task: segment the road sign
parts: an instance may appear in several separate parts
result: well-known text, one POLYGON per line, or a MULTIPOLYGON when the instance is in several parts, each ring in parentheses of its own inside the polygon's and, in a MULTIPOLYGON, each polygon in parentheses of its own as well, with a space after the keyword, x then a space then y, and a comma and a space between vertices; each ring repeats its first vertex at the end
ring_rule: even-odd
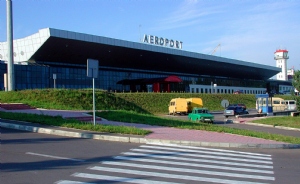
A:
POLYGON ((224 98, 221 102, 221 106, 225 108, 227 108, 229 105, 229 101, 225 99, 224 98))
POLYGON ((98 60, 91 59, 87 59, 87 77, 92 77, 93 79, 93 123, 95 127, 95 78, 99 77, 98 76, 99 64, 98 60))
POLYGON ((99 65, 99 61, 97 60, 91 59, 87 59, 87 77, 97 78, 98 76, 99 65))

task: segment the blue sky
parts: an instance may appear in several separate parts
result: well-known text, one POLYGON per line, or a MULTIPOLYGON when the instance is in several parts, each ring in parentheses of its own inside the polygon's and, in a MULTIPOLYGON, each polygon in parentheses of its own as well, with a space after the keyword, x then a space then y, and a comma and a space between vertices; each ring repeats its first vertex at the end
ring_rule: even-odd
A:
MULTIPOLYGON (((288 68, 293 67, 300 71, 300 0, 294 0, 13 0, 13 15, 14 39, 22 38, 35 33, 40 29, 48 27, 71 31, 120 39, 130 41, 139 42, 144 33, 161 37, 183 41, 183 50, 207 54, 211 54, 216 47, 220 44, 214 55, 229 58, 241 60, 249 62, 275 66, 274 53, 277 49, 287 49, 289 53, 288 68)), ((0 0, 0 41, 6 41, 6 0, 0 0)))

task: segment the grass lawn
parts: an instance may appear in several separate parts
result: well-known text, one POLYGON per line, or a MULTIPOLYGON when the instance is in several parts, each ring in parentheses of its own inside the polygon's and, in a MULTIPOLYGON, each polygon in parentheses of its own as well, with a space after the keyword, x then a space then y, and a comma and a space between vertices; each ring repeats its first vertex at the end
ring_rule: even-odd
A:
POLYGON ((109 120, 114 121, 126 122, 131 123, 136 123, 162 126, 179 128, 186 129, 203 130, 208 131, 228 133, 265 139, 272 140, 289 143, 296 144, 300 144, 300 138, 298 137, 287 136, 276 134, 272 134, 264 132, 256 132, 256 131, 240 129, 215 125, 214 124, 200 123, 193 122, 189 121, 177 120, 170 119, 158 117, 153 115, 142 114, 134 112, 124 111, 102 111, 100 112, 96 112, 96 116, 102 117, 109 120))
POLYGON ((17 120, 34 123, 39 123, 39 124, 55 126, 85 130, 100 132, 118 133, 121 134, 142 135, 146 135, 152 132, 148 130, 138 129, 140 128, 121 126, 104 125, 96 124, 95 127, 92 123, 84 122, 74 119, 65 119, 60 116, 54 116, 56 117, 45 115, 30 114, 22 113, 0 112, 0 117, 4 119, 17 120))
MULTIPOLYGON (((180 128, 185 129, 189 129, 210 131, 228 133, 240 135, 260 138, 295 144, 300 144, 300 138, 298 137, 287 136, 262 132, 258 132, 250 130, 246 130, 234 128, 226 127, 203 123, 199 123, 188 121, 177 120, 162 118, 152 115, 142 114, 134 112, 126 111, 104 111, 100 112, 96 112, 96 115, 103 118, 114 121, 118 121, 132 123, 137 123, 170 127, 180 128)), ((130 127, 122 126, 100 125, 93 126, 91 123, 83 122, 73 119, 65 119, 60 116, 52 116, 31 114, 19 113, 0 112, 0 117, 4 119, 19 120, 29 122, 42 124, 56 126, 86 130, 102 132, 117 133, 123 134, 142 135, 146 135, 152 132, 151 131, 130 127)))
POLYGON ((295 128, 299 128, 300 130, 300 116, 293 117, 289 116, 280 116, 276 117, 270 117, 257 120, 251 121, 254 123, 266 124, 276 126, 281 126, 295 128))

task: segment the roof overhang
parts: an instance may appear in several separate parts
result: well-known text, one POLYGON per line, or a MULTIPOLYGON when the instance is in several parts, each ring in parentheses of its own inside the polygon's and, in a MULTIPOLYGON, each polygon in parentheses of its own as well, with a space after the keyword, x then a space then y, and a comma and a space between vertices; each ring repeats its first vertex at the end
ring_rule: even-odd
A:
POLYGON ((49 37, 35 52, 31 57, 30 60, 38 61, 57 62, 77 64, 86 64, 88 58, 99 60, 99 66, 120 68, 124 68, 140 70, 161 71, 177 74, 179 73, 186 74, 204 75, 226 77, 244 79, 265 80, 270 78, 280 72, 282 72, 280 68, 232 59, 192 52, 141 43, 132 42, 116 39, 73 32, 47 28, 49 31, 49 37))

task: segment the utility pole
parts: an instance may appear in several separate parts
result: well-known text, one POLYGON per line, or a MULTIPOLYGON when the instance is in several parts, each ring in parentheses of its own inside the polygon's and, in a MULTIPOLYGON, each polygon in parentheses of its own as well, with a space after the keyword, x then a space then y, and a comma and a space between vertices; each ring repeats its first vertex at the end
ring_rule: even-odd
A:
POLYGON ((7 66, 8 85, 8 91, 14 91, 15 89, 15 80, 14 73, 13 48, 13 36, 12 11, 12 1, 10 0, 6 0, 7 4, 7 48, 8 52, 7 57, 8 55, 7 66))
POLYGON ((141 35, 140 31, 141 25, 139 25, 139 41, 142 42, 141 35))

